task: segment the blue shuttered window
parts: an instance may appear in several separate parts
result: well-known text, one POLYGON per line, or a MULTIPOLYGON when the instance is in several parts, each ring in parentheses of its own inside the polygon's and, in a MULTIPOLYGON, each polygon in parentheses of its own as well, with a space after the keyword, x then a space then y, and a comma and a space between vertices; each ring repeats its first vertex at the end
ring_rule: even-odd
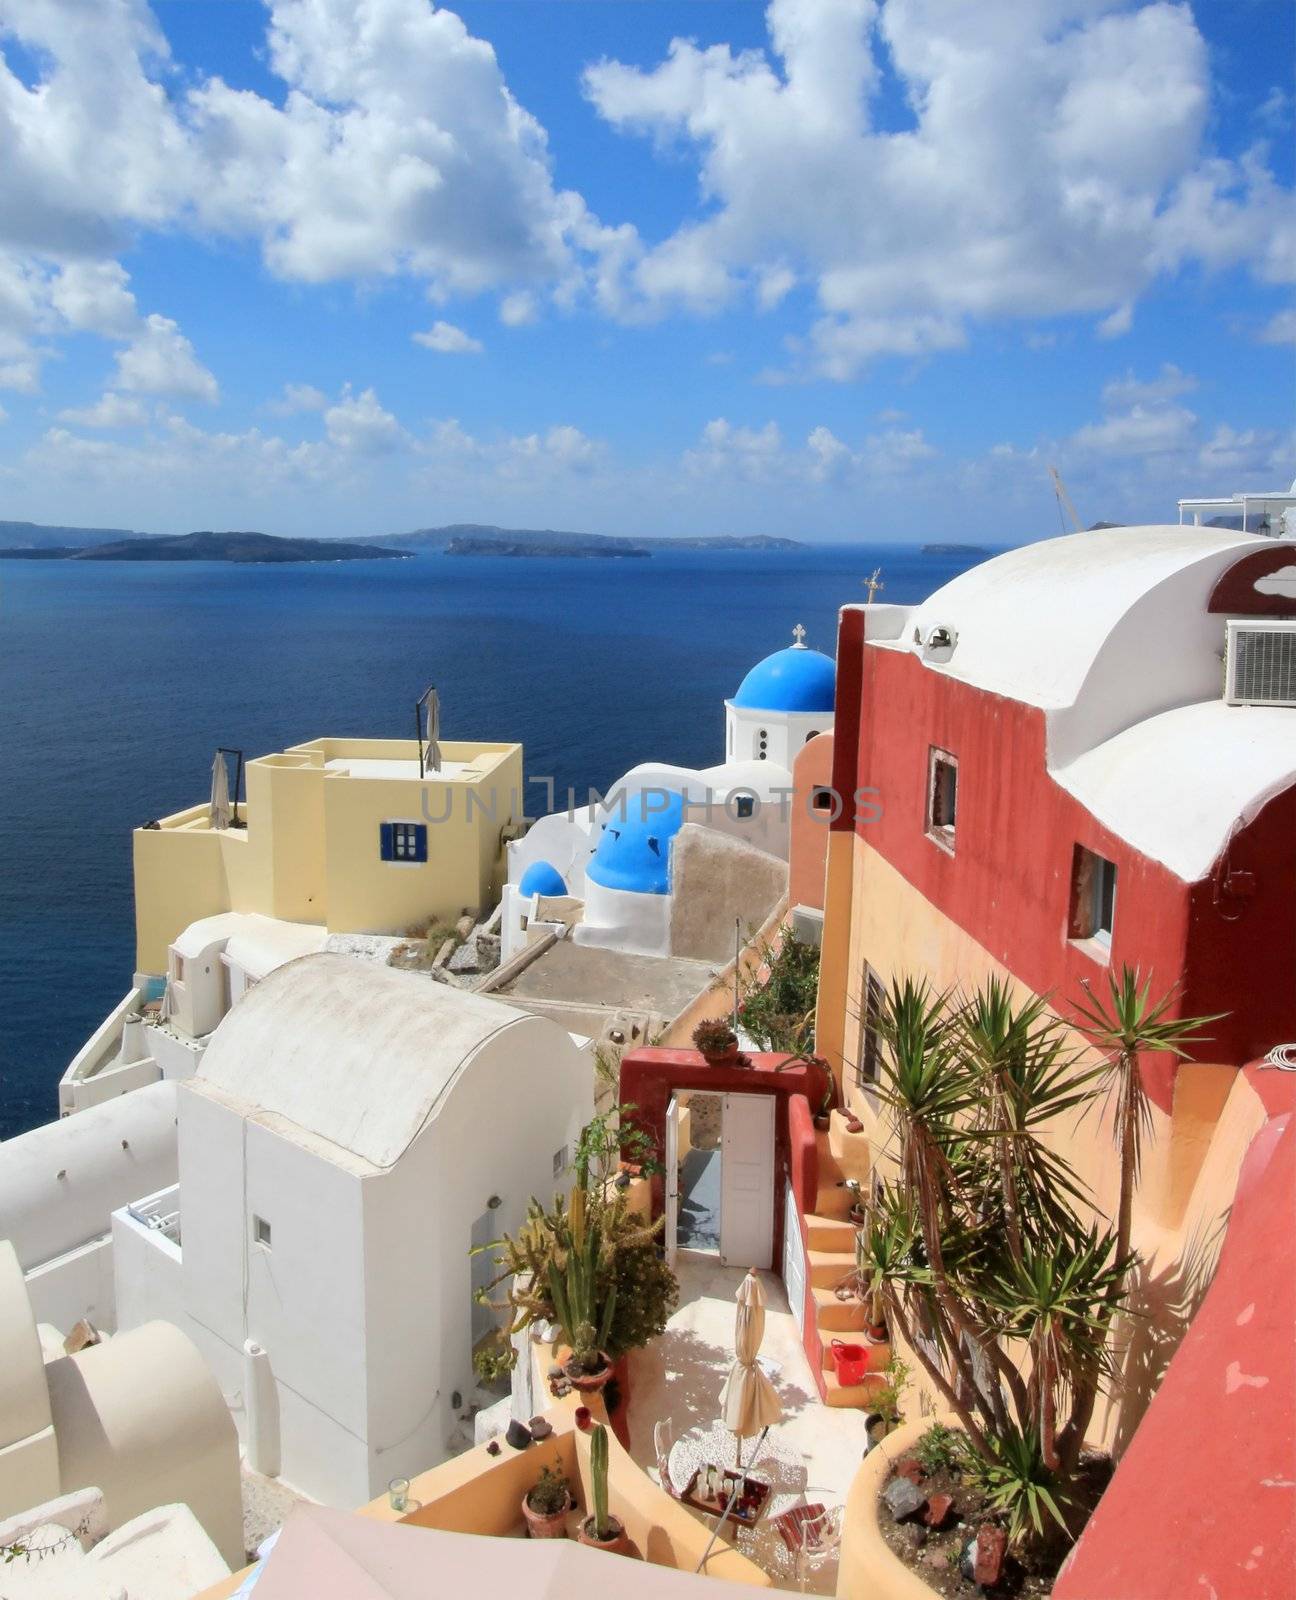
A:
POLYGON ((427 828, 425 824, 401 822, 385 822, 380 825, 380 852, 382 861, 413 863, 427 863, 427 828))

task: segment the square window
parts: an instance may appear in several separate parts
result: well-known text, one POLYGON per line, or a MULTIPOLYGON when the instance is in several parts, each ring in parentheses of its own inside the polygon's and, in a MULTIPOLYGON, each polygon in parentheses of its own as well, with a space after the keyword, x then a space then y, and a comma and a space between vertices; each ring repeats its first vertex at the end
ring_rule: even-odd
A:
POLYGON ((812 805, 814 810, 829 811, 833 809, 834 792, 831 787, 819 786, 813 792, 812 805))
POLYGON ((1110 947, 1114 924, 1117 884, 1117 869, 1116 864, 1078 844, 1074 849, 1068 933, 1072 940, 1091 940, 1102 946, 1110 947))
POLYGON ((427 824, 408 822, 385 822, 380 825, 380 854, 383 861, 403 863, 427 863, 427 824))
POLYGON ((270 1223, 265 1219, 253 1213, 252 1220, 252 1234, 254 1243, 268 1250, 271 1246, 271 1238, 272 1232, 270 1223))
POLYGON ((957 815, 958 771, 957 758, 945 751, 931 747, 929 753, 926 830, 929 836, 951 852, 954 847, 957 815))
POLYGON ((737 795, 736 800, 736 819, 750 819, 754 816, 755 797, 751 795, 737 795))
POLYGON ((555 1152, 552 1157, 553 1169, 553 1176, 556 1180, 567 1168, 569 1164, 569 1146, 565 1145, 555 1152))

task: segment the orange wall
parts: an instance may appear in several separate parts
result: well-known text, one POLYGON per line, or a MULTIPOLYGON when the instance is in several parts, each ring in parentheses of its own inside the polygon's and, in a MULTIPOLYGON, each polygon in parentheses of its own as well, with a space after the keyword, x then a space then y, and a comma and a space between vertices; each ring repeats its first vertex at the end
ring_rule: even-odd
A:
POLYGON ((815 788, 832 786, 833 736, 830 732, 818 735, 801 748, 793 764, 794 793, 791 811, 788 903, 792 908, 800 905, 821 910, 824 905, 826 857, 832 811, 815 810, 812 803, 815 788))

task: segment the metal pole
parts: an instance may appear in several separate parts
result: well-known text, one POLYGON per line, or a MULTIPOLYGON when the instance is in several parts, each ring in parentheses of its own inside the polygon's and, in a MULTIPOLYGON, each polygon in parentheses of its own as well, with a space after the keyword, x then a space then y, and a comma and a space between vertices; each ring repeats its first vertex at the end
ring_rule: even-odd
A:
POLYGON ((740 919, 736 917, 735 924, 734 998, 733 1003, 733 1029, 737 1032, 740 1004, 740 967, 741 945, 741 926, 740 919))

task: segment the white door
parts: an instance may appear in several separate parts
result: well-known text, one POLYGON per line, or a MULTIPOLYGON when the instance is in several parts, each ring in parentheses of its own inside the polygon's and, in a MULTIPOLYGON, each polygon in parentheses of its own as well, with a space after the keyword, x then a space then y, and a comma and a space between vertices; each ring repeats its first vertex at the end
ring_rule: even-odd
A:
POLYGON ((722 1144, 720 1256, 723 1265, 769 1269, 772 1265, 774 1185, 774 1095, 728 1094, 724 1096, 722 1144))
POLYGON ((784 1216, 783 1278, 790 1309, 799 1333, 804 1333, 806 1267, 798 1207, 790 1180, 786 1188, 784 1216))
POLYGON ((665 1215, 664 1238, 665 1255, 668 1266, 674 1271, 677 1256, 678 1207, 679 1201, 679 1101, 673 1094, 668 1101, 665 1134, 665 1215))

